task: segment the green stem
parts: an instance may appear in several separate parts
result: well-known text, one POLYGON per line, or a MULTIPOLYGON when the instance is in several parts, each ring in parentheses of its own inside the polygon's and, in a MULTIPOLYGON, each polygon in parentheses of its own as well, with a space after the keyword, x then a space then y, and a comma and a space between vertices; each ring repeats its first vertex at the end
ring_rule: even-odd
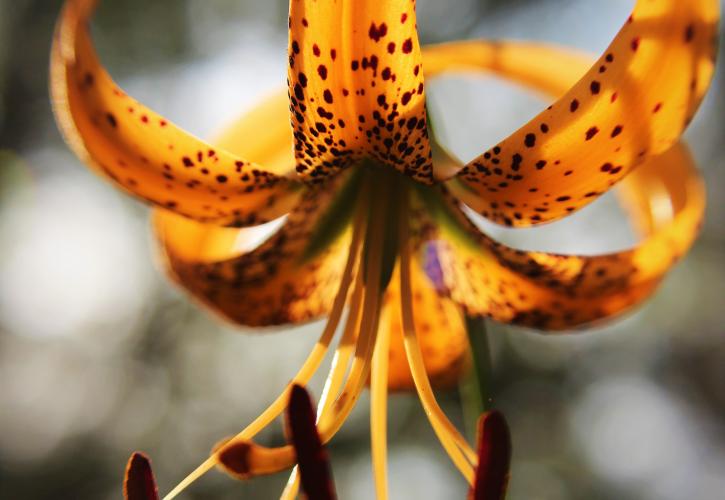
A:
POLYGON ((492 369, 491 355, 485 318, 478 318, 466 317, 466 327, 470 348, 472 363, 471 370, 462 383, 460 388, 464 418, 468 435, 475 441, 476 437, 476 426, 479 416, 484 412, 491 409, 492 403, 491 391, 492 369))

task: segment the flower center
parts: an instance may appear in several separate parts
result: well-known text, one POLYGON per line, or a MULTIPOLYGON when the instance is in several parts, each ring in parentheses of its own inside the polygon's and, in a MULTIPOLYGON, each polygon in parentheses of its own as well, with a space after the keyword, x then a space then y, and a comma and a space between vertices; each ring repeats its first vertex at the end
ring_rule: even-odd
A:
MULTIPOLYGON (((364 162, 347 182, 357 187, 347 230, 352 235, 347 261, 327 323, 308 357, 290 383, 268 408, 241 432, 223 444, 203 463, 166 496, 164 500, 171 500, 193 482, 219 463, 219 452, 231 443, 246 443, 244 470, 231 471, 236 475, 246 478, 293 468, 296 454, 290 445, 266 449, 251 440, 285 410, 292 385, 305 385, 319 368, 340 325, 346 304, 348 311, 318 406, 317 424, 321 442, 326 443, 338 432, 354 407, 368 380, 371 388, 371 445, 377 497, 387 499, 387 404, 389 328, 378 329, 384 293, 393 276, 396 265, 400 268, 399 274, 405 349, 415 385, 426 414, 443 447, 466 479, 471 483, 477 455, 443 413, 436 401, 425 367, 413 320, 414 315, 410 273, 411 263, 409 205, 414 194, 413 182, 391 169, 364 162)), ((281 498, 295 498, 299 487, 297 473, 294 469, 281 498)))

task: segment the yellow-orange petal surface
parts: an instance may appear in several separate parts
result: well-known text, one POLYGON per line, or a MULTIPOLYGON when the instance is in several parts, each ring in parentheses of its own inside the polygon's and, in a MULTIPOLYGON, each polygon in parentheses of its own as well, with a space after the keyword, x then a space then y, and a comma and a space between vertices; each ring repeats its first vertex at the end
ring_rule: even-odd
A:
MULTIPOLYGON (((463 185, 455 193, 479 213, 496 222, 512 226, 528 226, 558 219, 594 200, 638 165, 671 147, 677 140, 697 109, 710 83, 714 67, 720 3, 716 0, 638 0, 632 14, 611 44, 578 82, 549 107, 512 135, 466 165, 457 177, 463 185)), ((536 70, 544 69, 539 52, 512 51, 503 41, 502 46, 471 43, 441 48, 440 59, 431 63, 433 72, 445 63, 446 54, 458 65, 478 66, 496 72, 507 72, 512 67, 530 65, 536 70)), ((548 67, 548 72, 572 75, 571 69, 559 65, 548 67)))
POLYGON ((340 0, 336 1, 292 0, 290 4, 289 59, 288 75, 291 117, 294 130, 297 170, 303 178, 311 182, 319 181, 363 157, 369 157, 399 170, 424 183, 432 182, 431 155, 427 137, 424 84, 416 25, 415 2, 408 0, 340 0))
POLYGON ((116 85, 98 60, 90 35, 89 22, 96 2, 92 0, 66 0, 57 25, 51 56, 51 90, 56 117, 65 138, 78 156, 100 173, 131 193, 148 202, 196 220, 234 226, 254 225, 284 214, 288 207, 281 203, 295 187, 294 182, 271 171, 192 136, 129 96, 116 85))
POLYGON ((165 263, 172 278, 210 309, 232 322, 250 326, 263 326, 305 322, 324 315, 329 311, 338 289, 350 245, 350 229, 345 227, 323 248, 309 256, 310 243, 334 200, 339 184, 346 179, 340 178, 306 191, 279 228, 264 242, 250 250, 246 249, 258 228, 239 229, 235 237, 229 232, 220 233, 206 225, 180 217, 170 212, 159 211, 155 213, 155 230, 159 239, 165 263))
POLYGON ((635 217, 649 233, 638 246, 630 250, 595 256, 565 255, 512 249, 495 241, 478 231, 452 198, 432 209, 432 217, 425 221, 425 211, 421 210, 421 222, 417 228, 419 256, 426 273, 440 294, 449 297, 464 308, 467 314, 486 316, 502 322, 531 326, 540 329, 567 329, 616 315, 640 303, 652 293, 668 270, 686 253, 697 235, 704 211, 704 186, 685 147, 679 144, 665 153, 653 158, 625 180, 631 210, 645 210, 635 217), (662 206, 669 206, 669 213, 662 214, 662 206))
MULTIPOLYGON (((439 296, 420 266, 411 266, 412 297, 415 313, 414 319, 416 332, 423 356, 427 375, 435 387, 450 387, 456 384, 469 365, 468 350, 468 342, 465 321, 460 307, 448 298, 439 296)), ((390 390, 410 390, 415 388, 404 346, 401 310, 400 281, 397 268, 385 294, 379 329, 389 329, 390 338, 389 351, 388 382, 390 390)))

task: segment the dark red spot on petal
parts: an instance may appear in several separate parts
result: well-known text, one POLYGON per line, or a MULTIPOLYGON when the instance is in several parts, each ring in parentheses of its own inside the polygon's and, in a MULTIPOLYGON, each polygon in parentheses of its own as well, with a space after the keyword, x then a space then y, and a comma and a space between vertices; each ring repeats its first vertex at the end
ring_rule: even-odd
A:
POLYGON ((693 24, 689 24, 685 29, 684 35, 684 39, 686 43, 688 43, 692 41, 694 37, 695 33, 695 29, 693 24))
POLYGON ((369 37, 377 42, 387 34, 387 25, 384 23, 382 23, 377 27, 373 21, 369 29, 369 37))

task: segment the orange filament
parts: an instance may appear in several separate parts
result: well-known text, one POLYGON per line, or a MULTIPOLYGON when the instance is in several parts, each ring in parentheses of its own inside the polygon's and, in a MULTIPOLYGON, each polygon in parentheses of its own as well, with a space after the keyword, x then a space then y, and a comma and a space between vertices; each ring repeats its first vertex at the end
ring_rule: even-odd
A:
POLYGON ((375 483, 376 495, 377 500, 388 500, 387 453, 387 402, 390 329, 384 328, 378 335, 372 362, 371 387, 371 404, 370 415, 372 465, 375 483))
POLYGON ((475 453, 470 446, 447 418, 438 404, 426 373, 422 354, 416 333, 413 318, 413 312, 410 267, 409 229, 408 224, 407 203, 401 203, 400 230, 400 280, 401 308, 405 349, 414 383, 425 412, 439 440, 454 464, 470 484, 474 477, 474 466, 477 460, 475 453))
MULTIPOLYGON (((380 287, 383 253, 382 245, 376 244, 371 246, 366 257, 364 269, 365 274, 362 316, 359 327, 359 333, 353 361, 346 381, 339 394, 326 413, 324 407, 318 425, 321 442, 328 443, 340 429, 357 402, 370 373, 379 317, 381 292, 380 287)), ((239 476, 246 478, 256 475, 277 472, 293 466, 295 461, 294 451, 291 445, 269 448, 245 441, 245 470, 239 476)), ((384 202, 376 204, 371 208, 370 225, 366 240, 374 242, 383 242, 384 218, 388 204, 384 202)), ((334 370, 346 370, 346 365, 338 364, 334 370)))
MULTIPOLYGON (((305 385, 316 372, 325 356, 341 318, 351 283, 355 275, 355 268, 360 252, 365 225, 363 219, 366 204, 362 203, 355 220, 349 253, 338 292, 334 300, 327 323, 320 337, 300 369, 291 381, 268 408, 243 430, 230 440, 248 441, 267 426, 285 410, 291 387, 295 384, 305 385)), ((163 500, 171 500, 211 469, 218 463, 217 454, 214 453, 202 463, 165 496, 163 500)))
MULTIPOLYGON (((330 371, 324 385, 321 397, 318 403, 318 421, 323 412, 328 413, 334 400, 330 395, 336 395, 342 385, 353 351, 360 321, 361 314, 363 283, 361 273, 358 273, 351 302, 350 309, 344 331, 336 349, 331 364, 330 371)), ((296 498, 300 483, 297 467, 294 467, 286 484, 285 488, 279 500, 291 500, 296 498)))

